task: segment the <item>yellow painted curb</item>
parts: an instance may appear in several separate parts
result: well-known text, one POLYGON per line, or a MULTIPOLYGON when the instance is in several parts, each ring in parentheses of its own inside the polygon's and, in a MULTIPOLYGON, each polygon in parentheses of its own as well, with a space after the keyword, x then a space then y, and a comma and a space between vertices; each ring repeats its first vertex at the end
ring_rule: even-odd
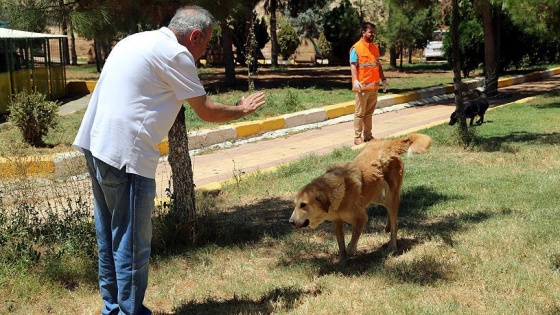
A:
POLYGON ((0 158, 0 173, 7 177, 26 175, 38 175, 51 174, 55 172, 54 155, 46 155, 44 156, 16 157, 10 158, 0 158))
POLYGON ((97 83, 97 81, 71 81, 67 83, 67 92, 69 96, 73 96, 91 94, 93 91, 97 83))
POLYGON ((505 79, 499 79, 498 82, 498 88, 507 87, 512 85, 513 83, 513 79, 511 78, 507 78, 505 79))
POLYGON ((393 96, 394 100, 394 104, 397 104, 408 103, 408 102, 420 99, 421 94, 416 92, 412 92, 414 93, 401 94, 397 94, 393 96))
POLYGON ((536 72, 527 74, 526 77, 526 81, 534 81, 539 79, 543 76, 543 72, 541 70, 540 72, 536 72))
POLYGON ((449 84, 449 85, 444 86, 445 93, 443 94, 449 94, 454 93, 454 86, 453 84, 449 84))
POLYGON ((345 115, 345 106, 342 106, 338 104, 334 104, 336 105, 330 105, 322 107, 326 112, 327 118, 328 119, 330 119, 345 115))
POLYGON ((162 142, 158 144, 158 148, 161 156, 170 154, 169 153, 169 145, 168 140, 167 138, 162 141, 162 142))
POLYGON ((204 190, 208 191, 221 190, 223 186, 224 185, 228 182, 226 181, 222 181, 224 182, 215 182, 200 186, 198 186, 197 185, 196 190, 204 190))
POLYGON ((511 104, 521 104, 526 103, 536 98, 536 96, 531 96, 526 98, 520 99, 511 103, 505 104, 499 106, 493 107, 496 108, 511 104))
POLYGON ((351 102, 340 103, 345 107, 345 113, 346 115, 350 114, 354 114, 355 112, 355 101, 351 101, 351 102))
POLYGON ((281 129, 285 128, 286 122, 284 118, 285 117, 278 116, 274 117, 267 118, 262 121, 261 128, 262 131, 269 131, 281 129))
POLYGON ((262 121, 260 120, 255 120, 257 121, 239 122, 231 124, 236 130, 237 132, 237 137, 242 137, 240 138, 246 137, 257 134, 261 131, 261 127, 262 121))

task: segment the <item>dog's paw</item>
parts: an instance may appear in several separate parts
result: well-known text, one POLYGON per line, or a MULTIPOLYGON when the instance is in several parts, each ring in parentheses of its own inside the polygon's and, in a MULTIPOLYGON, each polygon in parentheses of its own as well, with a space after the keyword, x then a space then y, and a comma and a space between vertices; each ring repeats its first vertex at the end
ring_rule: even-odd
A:
POLYGON ((348 258, 347 260, 347 254, 345 251, 344 253, 340 253, 339 256, 338 264, 341 266, 345 266, 347 262, 348 258))
POLYGON ((393 253, 397 252, 397 242, 395 241, 390 241, 387 245, 385 249, 388 252, 393 253))
POLYGON ((346 249, 346 253, 348 257, 350 257, 356 255, 357 251, 357 246, 350 246, 346 249))

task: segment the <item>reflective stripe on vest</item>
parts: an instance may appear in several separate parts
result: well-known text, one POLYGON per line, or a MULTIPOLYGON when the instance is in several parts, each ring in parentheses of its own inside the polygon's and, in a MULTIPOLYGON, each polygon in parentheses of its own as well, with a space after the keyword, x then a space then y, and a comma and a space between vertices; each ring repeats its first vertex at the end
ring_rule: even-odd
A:
POLYGON ((379 56, 379 51, 375 44, 366 42, 362 39, 361 39, 351 47, 355 49, 358 56, 358 79, 361 84, 361 90, 374 90, 379 89, 380 85, 379 56))
POLYGON ((379 63, 375 62, 370 62, 366 63, 359 63, 358 66, 360 67, 364 67, 373 66, 378 67, 379 65, 379 63))
POLYGON ((380 85, 380 83, 370 83, 366 84, 361 84, 362 90, 363 88, 364 87, 370 87, 375 86, 379 87, 380 85))

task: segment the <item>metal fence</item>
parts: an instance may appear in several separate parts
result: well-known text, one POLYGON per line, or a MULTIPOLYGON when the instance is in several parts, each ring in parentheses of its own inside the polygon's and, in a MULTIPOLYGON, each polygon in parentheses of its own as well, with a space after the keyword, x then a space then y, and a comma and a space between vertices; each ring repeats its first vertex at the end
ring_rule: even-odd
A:
POLYGON ((60 36, 0 29, 0 114, 6 113, 9 104, 14 94, 35 90, 44 94, 51 100, 66 96, 66 81, 65 68, 66 60, 63 48, 65 41, 65 36, 60 36))

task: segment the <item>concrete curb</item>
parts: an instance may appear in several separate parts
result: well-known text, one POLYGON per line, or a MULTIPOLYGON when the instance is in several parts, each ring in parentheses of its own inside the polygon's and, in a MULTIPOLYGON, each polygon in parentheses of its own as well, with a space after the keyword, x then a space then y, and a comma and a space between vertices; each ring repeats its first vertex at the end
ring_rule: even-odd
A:
MULTIPOLYGON (((341 103, 289 114, 258 120, 243 122, 239 122, 210 129, 203 129, 189 133, 189 149, 195 150, 226 142, 233 142, 261 135, 273 131, 291 128, 304 125, 320 123, 343 116, 353 114, 355 106, 354 101, 349 101, 341 103)), ((41 175, 54 173, 57 169, 57 164, 80 155, 79 151, 52 155, 24 157, 0 158, 0 173, 10 176, 17 174, 41 175)), ((453 98, 453 84, 442 86, 432 87, 408 93, 387 95, 380 96, 375 114, 401 109, 413 106, 419 106, 453 98)), ((500 79, 497 84, 499 88, 547 78, 560 74, 560 67, 548 70, 535 72, 529 74, 500 79)), ((69 82, 68 87, 70 91, 92 92, 96 81, 87 81, 85 82, 69 82)), ((166 138, 158 147, 162 156, 169 154, 169 145, 166 138)), ((470 90, 483 85, 484 79, 465 82, 470 90)))

